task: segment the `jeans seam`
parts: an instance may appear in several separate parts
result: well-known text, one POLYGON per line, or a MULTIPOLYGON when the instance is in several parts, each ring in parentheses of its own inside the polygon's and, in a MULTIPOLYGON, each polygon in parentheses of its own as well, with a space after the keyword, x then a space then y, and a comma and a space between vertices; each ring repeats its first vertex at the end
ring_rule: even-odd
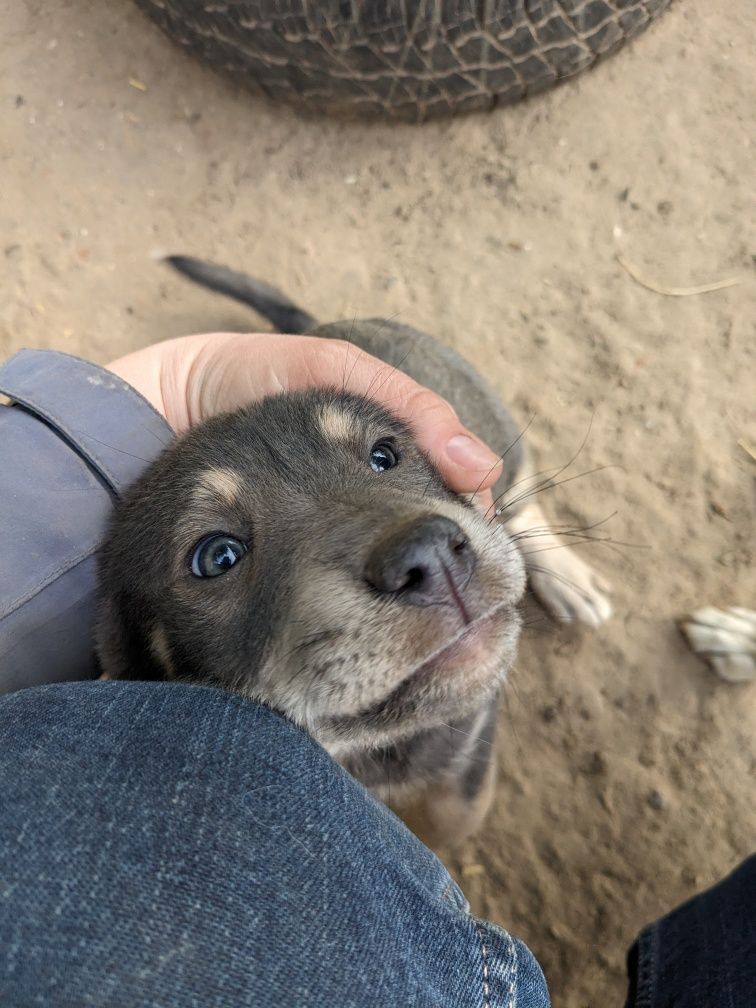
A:
POLYGON ((518 964, 517 947, 507 931, 509 947, 512 957, 512 978, 510 984, 508 993, 507 1008, 515 1008, 517 993, 516 989, 517 985, 518 969, 518 964))
MULTIPOLYGON (((471 918, 480 944, 482 963, 483 998, 482 1008, 495 1008, 491 999, 491 978, 489 963, 489 949, 486 944, 484 932, 477 919, 471 918)), ((507 952, 510 962, 508 967, 509 979, 508 989, 506 993, 506 1004, 501 1008, 516 1008, 517 992, 518 961, 517 948, 509 932, 502 932, 507 942, 507 952)))
POLYGON ((481 950, 482 962, 483 995, 484 997, 483 1004, 483 1008, 491 1008, 490 995, 490 988, 488 966, 488 952, 483 934, 477 922, 478 921, 474 921, 474 925, 478 938, 481 950))

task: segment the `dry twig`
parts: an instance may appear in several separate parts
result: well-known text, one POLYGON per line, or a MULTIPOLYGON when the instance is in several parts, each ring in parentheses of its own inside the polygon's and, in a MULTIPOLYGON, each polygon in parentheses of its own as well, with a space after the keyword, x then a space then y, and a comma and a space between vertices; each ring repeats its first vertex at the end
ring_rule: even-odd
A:
POLYGON ((619 252, 616 257, 618 262, 633 280, 643 287, 658 294, 675 297, 687 297, 717 291, 737 285, 742 282, 742 278, 731 278, 693 287, 666 287, 644 277, 635 266, 628 262, 619 252))

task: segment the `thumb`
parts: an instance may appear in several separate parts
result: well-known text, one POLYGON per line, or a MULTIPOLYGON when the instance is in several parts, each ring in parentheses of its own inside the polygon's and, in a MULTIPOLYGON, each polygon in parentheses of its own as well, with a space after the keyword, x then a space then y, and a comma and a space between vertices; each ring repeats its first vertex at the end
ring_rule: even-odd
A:
MULTIPOLYGON (((450 487, 460 493, 486 492, 501 475, 502 461, 495 453, 461 423, 449 403, 437 394, 419 384, 402 372, 344 342, 317 340, 316 354, 308 355, 308 376, 302 384, 332 384, 334 374, 345 374, 344 389, 377 401, 409 423, 421 448, 432 460, 450 487)), ((490 503, 490 493, 482 497, 485 504, 490 503)), ((290 372, 290 382, 295 376, 290 372)))

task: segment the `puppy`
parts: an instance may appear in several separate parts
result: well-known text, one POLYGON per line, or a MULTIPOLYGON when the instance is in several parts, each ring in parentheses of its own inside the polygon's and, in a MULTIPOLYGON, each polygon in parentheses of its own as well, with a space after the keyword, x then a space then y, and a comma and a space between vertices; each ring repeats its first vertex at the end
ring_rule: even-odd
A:
MULTIPOLYGON (((465 424, 504 456, 504 472, 495 489, 502 513, 485 515, 447 487, 404 423, 371 400, 331 389, 279 395, 199 425, 165 451, 117 506, 100 556, 98 656, 108 677, 170 679, 218 686, 264 702, 296 722, 433 846, 457 844, 480 825, 493 795, 496 698, 516 653, 527 562, 517 540, 536 530, 539 546, 554 539, 537 505, 515 506, 527 474, 521 434, 493 391, 468 363, 424 333, 383 320, 321 326, 273 288, 222 268, 179 257, 170 262, 200 283, 242 300, 270 318, 277 330, 348 339, 446 397, 465 424)), ((565 548, 530 574, 534 589, 555 615, 596 625, 609 614, 609 605, 590 569, 565 548)))

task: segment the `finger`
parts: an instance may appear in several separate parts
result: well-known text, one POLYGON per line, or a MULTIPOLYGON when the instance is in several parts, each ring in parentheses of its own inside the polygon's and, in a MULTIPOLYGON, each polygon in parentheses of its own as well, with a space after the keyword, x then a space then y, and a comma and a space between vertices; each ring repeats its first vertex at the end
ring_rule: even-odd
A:
POLYGON ((494 507, 494 502, 492 493, 489 488, 480 492, 473 494, 471 498, 471 502, 487 519, 492 520, 496 517, 494 507))
POLYGON ((232 410, 284 390, 293 391, 316 387, 337 388, 374 399, 410 424, 421 448, 428 454, 450 487, 463 494, 490 489, 501 473, 502 461, 484 444, 461 424, 452 408, 444 399, 415 382, 407 375, 344 341, 276 334, 225 334, 186 337, 160 344, 160 387, 169 421, 177 432, 218 413, 232 410))

